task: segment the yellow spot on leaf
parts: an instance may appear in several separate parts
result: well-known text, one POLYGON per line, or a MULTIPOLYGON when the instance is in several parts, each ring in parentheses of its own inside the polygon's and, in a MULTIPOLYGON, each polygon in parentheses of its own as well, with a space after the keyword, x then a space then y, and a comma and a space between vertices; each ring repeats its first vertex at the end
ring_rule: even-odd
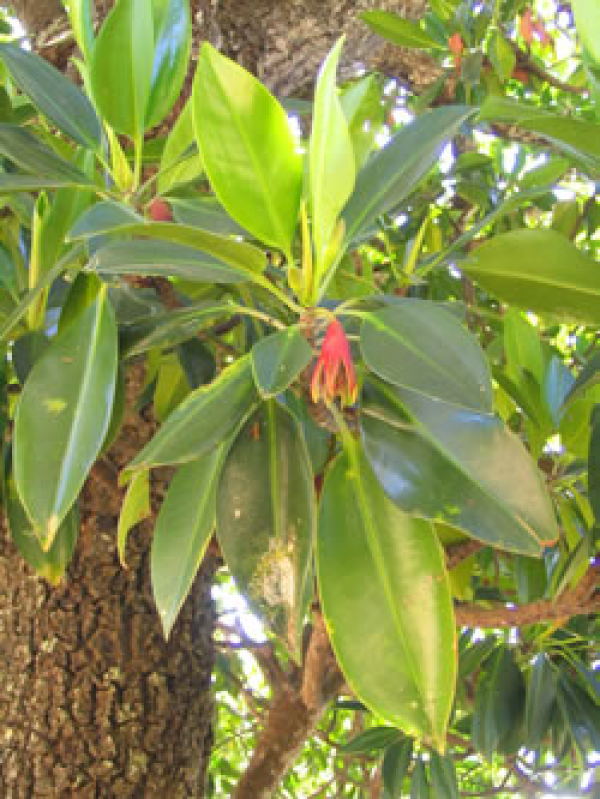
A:
POLYGON ((56 414, 60 413, 66 409, 67 405, 66 401, 60 398, 54 399, 48 399, 44 400, 44 405, 47 410, 51 413, 56 414))

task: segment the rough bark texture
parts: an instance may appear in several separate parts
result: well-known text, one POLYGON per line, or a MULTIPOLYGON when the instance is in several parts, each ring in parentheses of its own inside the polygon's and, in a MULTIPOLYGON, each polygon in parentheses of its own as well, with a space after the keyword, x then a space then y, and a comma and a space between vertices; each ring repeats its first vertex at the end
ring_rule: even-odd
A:
POLYGON ((163 639, 150 592, 148 561, 149 530, 142 526, 130 536, 127 552, 128 570, 119 566, 116 550, 116 527, 120 495, 116 482, 117 470, 150 432, 151 425, 139 417, 129 418, 120 440, 101 470, 96 466, 84 490, 80 536, 75 558, 62 585, 53 589, 34 577, 16 552, 3 526, 0 532, 0 662, 2 688, 0 694, 0 795, 5 799, 100 799, 138 797, 146 799, 194 799, 202 797, 206 765, 210 750, 212 710, 210 684, 213 657, 212 634, 214 622, 210 591, 215 561, 206 561, 168 644, 163 639))

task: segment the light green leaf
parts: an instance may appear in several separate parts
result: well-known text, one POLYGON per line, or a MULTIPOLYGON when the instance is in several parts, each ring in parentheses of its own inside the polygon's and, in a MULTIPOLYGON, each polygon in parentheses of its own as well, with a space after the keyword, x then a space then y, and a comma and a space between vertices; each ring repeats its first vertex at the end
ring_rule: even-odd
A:
POLYGON ((133 527, 151 515, 149 476, 149 471, 141 471, 135 474, 128 487, 120 512, 117 533, 117 544, 119 559, 122 566, 126 567, 125 551, 128 535, 133 527))
POLYGON ((254 378, 259 391, 264 398, 273 397, 285 390, 309 364, 313 356, 313 351, 299 327, 293 326, 262 339, 254 345, 251 353, 254 378))
POLYGON ((14 434, 14 470, 17 489, 26 511, 33 523, 44 549, 50 547, 62 521, 73 504, 101 448, 110 423, 117 369, 117 333, 114 315, 106 297, 106 291, 102 290, 94 303, 56 339, 30 373, 17 407, 14 434))
POLYGON ((377 136, 384 121, 384 106, 382 100, 382 90, 381 79, 373 74, 368 74, 363 78, 345 87, 340 96, 340 102, 345 115, 352 144, 357 171, 362 168, 375 146, 377 136))
POLYGON ((600 6, 596 0, 572 0, 571 4, 578 34, 583 44, 596 64, 600 67, 600 6))
POLYGON ((165 193, 178 184, 197 179, 201 175, 203 170, 202 161, 196 145, 194 133, 191 101, 189 99, 169 134, 162 153, 157 184, 160 193, 165 193))
POLYGON ((442 745, 453 699, 456 674, 456 643, 450 590, 441 547, 429 522, 403 514, 385 495, 358 445, 353 444, 330 466, 322 493, 317 544, 317 563, 320 597, 330 637, 337 659, 352 690, 377 716, 437 746, 442 745))
POLYGON ((497 28, 492 34, 488 43, 488 55, 497 74, 501 81, 506 81, 511 77, 516 63, 516 56, 511 46, 497 28))
POLYGON ((97 38, 92 55, 90 74, 91 86, 95 102, 104 120, 117 132, 138 139, 144 131, 147 107, 151 89, 154 47, 154 36, 152 4, 145 0, 118 0, 105 20, 97 38))
POLYGON ((345 116, 338 96, 336 84, 336 73, 344 38, 340 38, 321 68, 316 87, 311 135, 308 149, 309 161, 310 196, 312 212, 312 235, 314 244, 317 275, 321 274, 326 267, 326 253, 339 216, 354 187, 355 177, 355 158, 345 116))
POLYGON ((423 393, 428 396, 478 411, 491 411, 493 398, 490 374, 486 358, 476 339, 467 332, 458 320, 444 309, 428 301, 406 300, 365 316, 361 331, 360 348, 367 367, 388 382, 423 393))
POLYGON ((92 9, 91 0, 70 0, 68 8, 68 13, 70 21, 77 43, 87 62, 90 60, 94 44, 94 35, 92 9))
POLYGON ((192 392, 168 418, 152 439, 126 468, 125 476, 139 470, 164 465, 183 463, 197 459, 214 448, 235 429, 255 408, 258 398, 252 375, 250 355, 246 355, 225 369, 215 381, 192 392))
POLYGON ((229 214, 260 241, 289 253, 297 222, 302 184, 302 163, 284 110, 262 84, 240 66, 220 54, 207 43, 203 43, 193 89, 193 114, 196 137, 206 172, 216 195, 229 214))
POLYGON ((461 106, 447 106, 424 113, 411 123, 405 126, 382 149, 375 153, 358 175, 354 191, 342 213, 346 224, 346 238, 349 242, 358 240, 367 234, 380 215, 391 211, 396 208, 408 197, 438 160, 441 151, 473 113, 472 109, 461 106))
POLYGON ((562 320, 573 320, 590 324, 600 324, 600 267, 561 234, 546 229, 521 229, 495 236, 471 252, 466 260, 460 262, 460 267, 483 287, 504 301, 521 308, 541 313, 547 313, 562 320))
POLYGON ((444 46, 422 29, 417 22, 402 17, 391 12, 375 10, 365 12, 360 15, 370 28, 384 38, 398 45, 411 48, 445 50, 444 46))
POLYGON ((151 577, 152 589, 165 637, 169 636, 176 619, 191 587, 208 545, 215 525, 217 487, 226 447, 224 443, 197 460, 180 467, 172 480, 156 521, 151 551, 151 577))
POLYGON ((47 117, 57 128, 80 144, 97 150, 100 146, 102 133, 100 124, 93 107, 88 99, 75 84, 45 60, 33 52, 25 50, 15 44, 3 42, 0 46, 0 55, 10 72, 15 82, 24 94, 28 96, 39 111, 47 117))
POLYGON ((406 512, 457 527, 468 535, 497 547, 528 555, 540 555, 544 547, 553 544, 558 534, 554 512, 538 469, 517 437, 496 416, 447 404, 414 392, 395 388, 370 380, 363 391, 363 415, 361 423, 366 454, 378 478, 388 495, 406 512))
POLYGON ((217 496, 217 537, 231 573, 250 604, 284 642, 295 660, 300 663, 302 655, 302 627, 312 592, 312 576, 311 559, 316 526, 316 503, 313 484, 314 480, 305 443, 297 422, 289 412, 271 400, 244 426, 231 448, 223 469, 217 496))

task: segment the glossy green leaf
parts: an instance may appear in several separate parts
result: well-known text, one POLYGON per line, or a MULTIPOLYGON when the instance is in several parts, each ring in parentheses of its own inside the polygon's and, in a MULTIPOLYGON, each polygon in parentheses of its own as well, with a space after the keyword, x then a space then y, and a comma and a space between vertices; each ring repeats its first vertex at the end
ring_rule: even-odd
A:
POLYGON ((492 237, 470 253, 468 258, 460 263, 461 268, 487 290, 514 306, 541 313, 547 313, 562 320, 572 320, 592 324, 600 324, 600 271, 596 263, 560 234, 548 229, 520 229, 492 237))
POLYGON ((472 109, 461 106, 447 106, 425 113, 403 128, 380 150, 375 153, 358 175, 354 191, 343 212, 346 228, 346 238, 349 242, 364 238, 380 215, 391 211, 396 208, 408 197, 438 160, 441 151, 473 113, 472 109))
POLYGON ((217 537, 228 566, 239 588, 256 611, 285 643, 295 660, 300 662, 302 655, 302 627, 311 597, 312 567, 312 554, 316 525, 316 504, 312 472, 305 444, 299 427, 292 414, 273 401, 269 401, 248 421, 236 438, 224 465, 217 496, 217 537))
POLYGON ((475 747, 489 760, 496 752, 512 752, 519 744, 525 697, 525 685, 523 677, 514 657, 513 651, 505 645, 497 649, 487 662, 486 667, 478 682, 472 726, 472 740, 475 747))
POLYGON ((411 392, 368 381, 363 394, 363 416, 361 424, 366 454, 379 480, 387 493, 404 511, 458 527, 470 536, 503 549, 529 555, 540 555, 544 547, 554 543, 558 534, 554 511, 539 472, 518 438, 495 416, 457 407, 411 392))
POLYGON ((212 302, 205 302, 137 319, 130 324, 120 325, 119 336, 121 358, 133 358, 156 347, 171 348, 195 336, 200 328, 206 320, 232 313, 228 304, 216 304, 212 302))
POLYGON ((129 485, 121 507, 118 524, 117 535, 117 544, 119 559, 122 566, 126 568, 126 559, 125 554, 127 540, 130 532, 135 525, 148 518, 151 514, 149 471, 140 471, 134 476, 129 485))
POLYGON ((300 327, 296 326, 291 326, 262 339, 253 346, 252 353, 252 362, 254 378, 258 389, 262 396, 266 398, 273 397, 285 390, 300 374, 308 365, 312 359, 313 352, 300 327))
POLYGON ((88 62, 91 56, 94 44, 94 35, 92 5, 92 0, 70 0, 68 10, 69 19, 78 45, 86 60, 88 62))
POLYGON ((68 233, 68 240, 73 241, 89 238, 106 234, 116 233, 122 228, 128 228, 132 225, 145 223, 144 218, 137 214, 135 210, 126 204, 111 200, 105 200, 95 203, 81 215, 68 233))
POLYGON ((102 132, 98 118, 89 100, 75 84, 40 56, 13 43, 0 43, 0 56, 9 70, 16 84, 31 100, 38 110, 48 118, 56 127, 81 145, 98 149, 100 145, 102 132))
POLYGON ((41 178, 34 175, 27 175, 12 173, 0 173, 0 195, 21 192, 29 192, 68 187, 89 186, 89 180, 82 174, 76 177, 47 177, 41 178))
POLYGON ((188 594, 203 558, 215 525, 217 487, 226 447, 224 443, 200 458, 179 468, 172 480, 156 521, 151 551, 151 577, 152 589, 165 637, 168 638, 182 606, 188 594))
POLYGON ((339 752, 345 754, 361 754, 368 753, 384 749, 398 740, 403 735, 400 731, 394 727, 382 726, 377 726, 369 729, 355 736, 346 744, 338 748, 339 752))
POLYGON ((415 300, 407 300, 365 315, 360 336, 360 348, 367 367, 388 382, 423 393, 424 395, 478 411, 492 411, 492 387, 487 361, 477 341, 452 314, 430 302, 415 300))
POLYGON ((12 476, 6 480, 6 511, 9 529, 13 542, 22 557, 39 576, 47 580, 53 585, 57 585, 63 577, 73 554, 78 536, 79 524, 79 516, 77 506, 73 506, 66 516, 59 528, 52 544, 47 551, 43 549, 27 515, 22 506, 12 476))
POLYGON ((150 92, 146 111, 145 128, 149 129, 159 124, 170 111, 181 92, 187 71, 191 45, 191 21, 189 0, 152 0, 154 31, 154 49, 150 92))
POLYGON ((95 102, 103 118, 117 132, 136 139, 144 132, 146 115, 152 80, 154 44, 154 36, 152 4, 146 0, 117 0, 116 4, 104 21, 94 46, 90 70, 91 87, 95 102))
MULTIPOLYGON (((90 186, 90 180, 79 170, 70 163, 62 158, 28 130, 16 126, 5 124, 0 124, 0 152, 26 171, 32 173, 32 185, 34 189, 48 181, 51 186, 64 185, 71 185, 90 186)), ((28 176, 2 176, 5 180, 5 190, 8 185, 18 186, 17 178, 23 178, 22 183, 30 180, 28 176)))
POLYGON ((595 0, 572 0, 571 3, 578 34, 582 42, 596 64, 600 66, 600 7, 595 0))
POLYGON ((177 408, 160 428, 153 438, 137 455, 125 470, 126 475, 142 469, 196 460, 213 449, 237 427, 243 419, 249 415, 256 406, 258 399, 252 376, 252 370, 249 354, 226 368, 215 381, 192 392, 177 408))
POLYGON ((175 186, 199 178, 204 168, 196 144, 193 123, 191 102, 188 100, 183 110, 178 117, 169 134, 162 153, 157 184, 160 193, 165 193, 175 186))
POLYGON ((588 464, 588 490, 589 500, 596 522, 600 523, 600 405, 596 405, 593 410, 591 415, 590 422, 591 432, 589 445, 588 464))
POLYGON ((516 56, 511 45, 507 41, 497 28, 493 32, 488 43, 488 54, 496 73, 501 81, 506 81, 511 77, 516 64, 516 56))
POLYGON ((353 692, 378 716, 409 733, 424 738, 435 745, 442 745, 453 699, 456 673, 456 643, 450 589, 440 545, 429 522, 403 514, 384 494, 359 446, 352 443, 328 470, 322 494, 317 541, 317 564, 320 598, 331 641, 339 664, 353 692))
POLYGON ((309 166, 310 197, 312 213, 312 236, 314 244, 317 275, 326 268, 326 252, 333 235, 338 218, 353 189, 355 180, 355 158, 345 116, 338 96, 336 84, 336 73, 343 43, 342 37, 329 54, 320 71, 316 87, 311 135, 308 148, 309 166))
POLYGON ((375 10, 362 13, 361 17, 377 34, 399 46, 421 49, 432 49, 441 50, 446 49, 437 40, 432 37, 416 22, 391 12, 375 10))
POLYGON ((166 242, 145 240, 139 240, 116 242, 98 250, 85 268, 106 277, 132 275, 148 277, 176 278, 194 283, 238 284, 249 280, 248 274, 232 267, 222 261, 194 248, 166 242))
POLYGON ((529 750, 537 750, 541 747, 543 739, 549 731, 550 725, 557 706, 556 691, 556 673, 548 658, 544 653, 540 653, 536 657, 532 665, 528 683, 525 710, 525 743, 529 750))
POLYGON ((454 763, 450 755, 442 756, 436 752, 432 752, 430 758, 430 775, 432 792, 435 799, 460 799, 460 795, 454 763))
POLYGON ((302 163, 283 108, 260 82, 241 67, 220 54, 205 41, 202 47, 193 90, 193 113, 196 136, 204 165, 213 189, 223 206, 234 219, 261 241, 289 253, 298 215, 302 183, 302 163))
POLYGON ((44 333, 40 331, 30 331, 17 339, 12 346, 12 362, 17 379, 22 386, 24 385, 28 376, 36 362, 43 356, 49 345, 50 341, 44 333))
POLYGON ((59 335, 33 369, 24 388, 16 411, 14 437, 14 469, 16 485, 26 511, 33 523, 44 549, 50 547, 62 521, 73 504, 102 446, 110 422, 117 370, 117 333, 114 315, 103 290, 94 304, 77 320, 59 335))
MULTIPOLYGON (((183 245, 189 248, 194 248, 210 255, 246 275, 251 276, 263 271, 266 265, 266 256, 261 250, 247 243, 238 241, 197 228, 170 223, 151 222, 134 224, 123 226, 120 222, 113 230, 121 234, 127 234, 170 243, 183 245)), ((127 244, 137 244, 137 242, 127 242, 127 244)), ((160 251, 157 245, 151 245, 160 251)), ((120 245, 111 245, 113 248, 120 245)), ((105 232, 111 232, 108 228, 105 232)))
POLYGON ((177 347, 177 354, 187 379, 188 384, 192 390, 209 383, 214 379, 216 372, 216 360, 210 348, 197 339, 192 339, 181 344, 177 347))
POLYGON ((412 759, 413 743, 412 739, 409 738, 392 744, 386 751, 382 765, 382 775, 384 787, 388 794, 390 799, 401 799, 404 782, 410 764, 412 759))
POLYGON ((600 707, 578 683, 562 671, 558 679, 557 690, 558 704, 565 722, 568 726, 572 737, 579 750, 584 757, 590 753, 600 749, 600 707))
POLYGON ((542 385, 545 370, 543 354, 538 331, 534 326, 529 323, 517 309, 510 307, 503 318, 504 325, 503 336, 507 362, 511 375, 516 378, 522 369, 528 370, 535 378, 538 384, 542 385))
POLYGON ((247 232, 234 221, 223 208, 216 198, 209 196, 201 196, 190 199, 169 198, 175 220, 184 225, 201 228, 218 234, 249 237, 247 232))
POLYGON ((382 100, 382 90, 381 79, 373 74, 369 74, 361 79, 345 87, 340 95, 340 102, 345 115, 351 140, 357 170, 361 169, 376 145, 376 140, 384 121, 384 106, 382 100))

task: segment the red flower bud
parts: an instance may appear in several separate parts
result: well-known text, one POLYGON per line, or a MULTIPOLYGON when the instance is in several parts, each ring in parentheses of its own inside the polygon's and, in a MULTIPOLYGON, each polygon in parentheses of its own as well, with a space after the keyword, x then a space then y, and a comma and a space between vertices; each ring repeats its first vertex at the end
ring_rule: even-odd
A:
POLYGON ((449 39, 449 48, 453 55, 455 66, 460 66, 461 60, 461 55, 463 51, 464 45, 461 35, 456 31, 449 39))
POLYGON ((358 392, 354 367, 348 341, 343 328, 339 321, 334 319, 327 328, 319 357, 314 369, 311 381, 311 396, 314 404, 321 400, 332 402, 338 397, 342 406, 355 403, 358 392))
POLYGON ((156 198, 151 201, 149 208, 149 213, 152 220, 159 222, 169 222, 173 220, 173 217, 170 205, 165 200, 158 198, 156 198))
POLYGON ((534 32, 534 27, 531 9, 527 8, 520 20, 520 32, 522 37, 526 44, 532 44, 534 32))

